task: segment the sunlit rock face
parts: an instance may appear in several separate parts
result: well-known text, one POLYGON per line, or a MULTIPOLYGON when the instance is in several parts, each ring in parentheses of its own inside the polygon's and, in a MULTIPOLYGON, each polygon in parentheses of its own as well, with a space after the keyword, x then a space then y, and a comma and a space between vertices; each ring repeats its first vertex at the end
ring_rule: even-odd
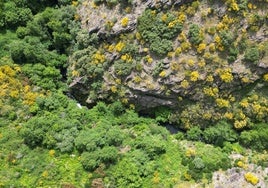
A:
POLYGON ((240 7, 219 1, 215 2, 209 1, 137 1, 128 2, 84 1, 80 6, 78 12, 83 30, 77 35, 78 49, 70 58, 69 75, 69 81, 71 92, 81 103, 93 104, 100 100, 110 101, 119 100, 128 105, 134 105, 136 109, 141 110, 164 106, 174 109, 181 115, 185 111, 187 119, 192 109, 200 109, 198 113, 194 115, 197 119, 203 119, 204 122, 217 121, 227 115, 233 122, 237 112, 242 111, 250 116, 255 113, 244 112, 239 103, 243 98, 256 92, 263 97, 263 88, 267 86, 264 76, 267 72, 268 55, 267 50, 267 18, 262 8, 252 9, 240 7), (253 18, 251 14, 245 14, 248 10, 259 16, 253 18))

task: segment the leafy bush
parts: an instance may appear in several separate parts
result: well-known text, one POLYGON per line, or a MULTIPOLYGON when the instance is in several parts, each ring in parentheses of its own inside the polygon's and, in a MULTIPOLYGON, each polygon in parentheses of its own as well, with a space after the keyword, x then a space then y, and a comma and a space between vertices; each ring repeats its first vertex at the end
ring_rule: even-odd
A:
POLYGON ((123 114, 125 112, 125 108, 121 102, 119 101, 117 101, 113 103, 109 106, 109 108, 111 111, 115 116, 119 116, 123 114))
POLYGON ((214 147, 209 145, 205 145, 204 143, 198 142, 199 143, 195 143, 195 147, 194 151, 196 151, 191 155, 187 155, 187 151, 186 150, 186 155, 183 156, 182 164, 186 166, 188 166, 189 169, 187 173, 196 181, 200 180, 204 177, 208 179, 212 178, 212 173, 215 171, 220 169, 225 170, 231 167, 231 161, 228 156, 228 154, 224 153, 222 149, 214 147))
POLYGON ((147 9, 149 10, 144 11, 142 15, 138 18, 138 23, 137 28, 143 40, 144 40, 149 44, 150 50, 159 56, 164 56, 168 52, 172 50, 172 43, 171 39, 172 39, 179 33, 180 33, 182 29, 182 25, 177 21, 176 22, 176 18, 173 14, 169 13, 162 15, 164 14, 158 13, 157 15, 156 11, 151 10, 147 9), (165 17, 164 21, 163 17, 165 17))
POLYGON ((204 38, 198 25, 196 24, 191 24, 190 26, 188 35, 189 39, 190 42, 195 45, 199 45, 203 40, 204 38))
POLYGON ((233 142, 237 141, 238 137, 238 134, 233 130, 231 125, 223 121, 222 121, 213 126, 208 128, 203 131, 203 137, 205 142, 210 144, 214 144, 218 146, 223 147, 224 142, 228 141, 229 142, 233 142))
POLYGON ((191 128, 187 131, 186 136, 187 139, 195 141, 199 141, 202 140, 202 130, 197 126, 195 126, 191 128))
POLYGON ((10 28, 14 29, 19 26, 23 26, 34 17, 33 16, 31 9, 27 7, 24 3, 18 3, 11 1, 7 1, 9 2, 4 3, 4 6, 3 11, 4 11, 3 15, 3 19, 5 23, 5 25, 9 27, 10 28))
POLYGON ((253 129, 248 131, 243 131, 240 136, 239 139, 240 144, 248 148, 254 149, 260 151, 264 150, 268 148, 268 129, 267 124, 256 124, 253 129))
POLYGON ((115 74, 117 74, 119 76, 126 76, 130 74, 133 68, 133 64, 131 64, 127 63, 120 59, 121 60, 117 60, 114 62, 114 66, 115 74))
POLYGON ((153 159, 158 156, 166 152, 166 144, 164 140, 162 139, 160 135, 155 135, 157 136, 141 136, 137 138, 136 139, 134 143, 135 147, 138 149, 140 149, 146 152, 150 159, 153 159))
POLYGON ((70 152, 73 150, 74 140, 78 132, 77 127, 79 126, 79 122, 75 120, 65 119, 48 112, 39 116, 35 116, 25 123, 21 131, 21 134, 24 139, 24 141, 27 145, 31 147, 42 146, 48 148, 53 148, 57 147, 59 149, 63 152, 70 152))
POLYGON ((245 60, 249 62, 256 63, 257 63, 260 58, 260 56, 259 49, 256 47, 252 47, 247 49, 246 49, 244 57, 245 60))
POLYGON ((89 153, 90 152, 86 152, 82 153, 81 158, 81 162, 85 170, 89 170, 90 171, 94 170, 102 163, 106 164, 107 165, 111 164, 115 162, 118 156, 118 150, 114 147, 110 146, 106 146, 106 147, 97 150, 89 153))
POLYGON ((172 51, 173 47, 173 45, 172 41, 165 39, 155 38, 155 39, 150 45, 150 50, 160 56, 164 56, 165 55, 170 51, 172 51))
POLYGON ((87 151, 89 152, 97 150, 98 148, 102 148, 106 146, 119 146, 122 142, 124 138, 124 134, 122 132, 120 128, 116 127, 117 126, 112 127, 108 121, 106 121, 100 123, 93 128, 86 130, 84 130, 80 131, 80 132, 75 140, 75 145, 76 147, 80 152, 87 151))
POLYGON ((232 45, 233 41, 233 37, 232 33, 224 31, 221 31, 219 36, 220 36, 222 46, 223 44, 224 50, 225 48, 228 52, 228 50, 232 45))

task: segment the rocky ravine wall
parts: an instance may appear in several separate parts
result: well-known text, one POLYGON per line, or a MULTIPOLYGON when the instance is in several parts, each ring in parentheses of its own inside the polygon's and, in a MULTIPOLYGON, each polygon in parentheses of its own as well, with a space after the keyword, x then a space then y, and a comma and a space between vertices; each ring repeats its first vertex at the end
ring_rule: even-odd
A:
MULTIPOLYGON (((113 3, 109 1, 84 1, 79 5, 78 14, 85 32, 78 35, 78 40, 80 51, 76 52, 70 59, 71 66, 69 67, 70 79, 70 87, 74 95, 90 104, 100 100, 113 100, 118 99, 127 104, 134 104, 139 110, 162 106, 178 109, 181 117, 182 109, 190 107, 185 118, 190 117, 191 108, 202 109, 199 113, 203 116, 205 111, 210 113, 204 120, 210 120, 214 116, 218 119, 229 113, 235 113, 233 104, 238 103, 245 97, 252 94, 253 90, 259 92, 259 97, 263 96, 263 88, 267 87, 266 75, 268 71, 267 37, 268 33, 267 24, 267 5, 265 1, 243 6, 239 4, 231 4, 227 1, 158 1, 152 0, 144 1, 134 0, 130 2, 125 1, 113 3), (151 18, 147 10, 147 16, 156 23, 151 29, 146 27, 146 19, 140 19, 145 16, 145 9, 150 9, 151 18), (182 27, 176 31, 175 27, 182 27), (154 41, 155 37, 160 41, 154 41), (164 35, 170 32, 169 36, 164 35), (145 25, 142 29, 140 25, 145 25)), ((265 98, 264 106, 268 104, 265 98)))

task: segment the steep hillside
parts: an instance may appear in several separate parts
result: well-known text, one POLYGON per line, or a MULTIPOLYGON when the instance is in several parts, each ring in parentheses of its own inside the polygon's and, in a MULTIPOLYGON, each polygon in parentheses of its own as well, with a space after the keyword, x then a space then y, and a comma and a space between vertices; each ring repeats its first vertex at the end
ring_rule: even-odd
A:
POLYGON ((112 101, 118 99, 128 105, 135 105, 136 109, 146 111, 152 108, 165 107, 172 109, 172 113, 169 117, 169 121, 187 129, 195 125, 204 127, 224 118, 233 123, 236 129, 240 129, 249 126, 250 122, 267 122, 267 86, 268 58, 267 1, 143 1, 136 1, 83 1, 79 6, 78 16, 81 21, 83 30, 78 33, 78 50, 70 57, 69 82, 74 95, 84 103, 93 104, 99 100, 112 101))
POLYGON ((38 1, 24 0, 0 0, 0 168, 0 188, 42 187, 83 188, 150 188, 227 187, 264 188, 268 187, 268 34, 268 0, 202 0, 77 0, 38 1))

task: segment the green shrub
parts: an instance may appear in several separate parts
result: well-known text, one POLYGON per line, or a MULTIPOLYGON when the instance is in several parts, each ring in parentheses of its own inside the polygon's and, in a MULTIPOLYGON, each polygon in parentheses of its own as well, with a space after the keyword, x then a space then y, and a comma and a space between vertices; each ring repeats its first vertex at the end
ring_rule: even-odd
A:
POLYGON ((195 141, 199 141, 202 140, 202 130, 197 126, 195 126, 191 128, 187 131, 186 136, 187 139, 195 141))
POLYGON ((117 60, 114 62, 114 66, 115 74, 117 74, 119 76, 125 76, 129 75, 134 67, 133 64, 131 64, 127 63, 120 59, 121 60, 117 60))
POLYGON ((268 125, 266 124, 256 124, 252 130, 247 131, 243 131, 240 136, 239 139, 240 144, 248 148, 254 149, 260 151, 264 150, 268 148, 268 125))
POLYGON ((118 151, 115 147, 107 146, 106 147, 94 151, 89 153, 90 152, 83 152, 81 156, 81 162, 85 170, 92 171, 94 170, 102 163, 109 165, 115 162, 118 156, 118 151))
POLYGON ((134 144, 137 149, 140 149, 146 152, 150 159, 153 159, 158 156, 166 152, 166 144, 164 140, 162 139, 160 135, 156 135, 154 136, 140 136, 135 140, 134 144))
POLYGON ((167 54, 168 52, 172 51, 173 47, 173 42, 169 40, 165 39, 155 38, 155 39, 150 45, 150 50, 159 56, 163 56, 167 54))
POLYGON ((205 145, 204 143, 198 142, 199 143, 195 143, 195 154, 190 156, 184 155, 183 157, 182 164, 189 167, 188 173, 194 180, 198 181, 202 179, 204 177, 208 179, 212 179, 212 173, 215 171, 220 170, 218 169, 226 170, 231 167, 231 161, 228 156, 228 154, 224 153, 223 150, 217 147, 214 147, 210 145, 205 145))
POLYGON ((143 40, 147 42, 150 48, 150 50, 159 56, 163 56, 167 54, 167 52, 171 51, 173 47, 172 39, 178 35, 178 33, 180 33, 182 29, 182 25, 178 22, 175 21, 176 17, 172 13, 168 13, 164 15, 161 13, 153 13, 153 11, 149 9, 145 11, 144 11, 142 15, 138 18, 138 23, 137 27, 138 31, 141 35, 143 40), (162 20, 162 16, 163 16, 167 17, 165 21, 162 20), (169 23, 173 22, 172 23, 173 27, 169 27, 169 23))
POLYGON ((117 101, 113 103, 109 106, 109 108, 111 111, 115 116, 119 116, 123 114, 125 112, 125 108, 121 102, 119 101, 117 101))
POLYGON ((232 125, 229 124, 223 121, 222 121, 213 126, 212 126, 208 128, 203 131, 203 138, 205 142, 210 144, 214 144, 218 146, 223 147, 224 142, 233 142, 237 141, 238 137, 238 134, 232 129, 232 125))
POLYGON ((233 40, 233 36, 231 32, 221 31, 219 35, 221 40, 221 43, 226 51, 230 50, 229 49, 232 45, 234 38, 233 40))
POLYGON ((260 56, 259 49, 256 47, 253 47, 246 49, 245 53, 244 58, 247 62, 257 63, 260 58, 260 56))
POLYGON ((192 44, 197 45, 199 45, 204 39, 204 38, 201 31, 199 27, 199 25, 195 24, 191 24, 189 30, 188 34, 189 40, 192 44))

